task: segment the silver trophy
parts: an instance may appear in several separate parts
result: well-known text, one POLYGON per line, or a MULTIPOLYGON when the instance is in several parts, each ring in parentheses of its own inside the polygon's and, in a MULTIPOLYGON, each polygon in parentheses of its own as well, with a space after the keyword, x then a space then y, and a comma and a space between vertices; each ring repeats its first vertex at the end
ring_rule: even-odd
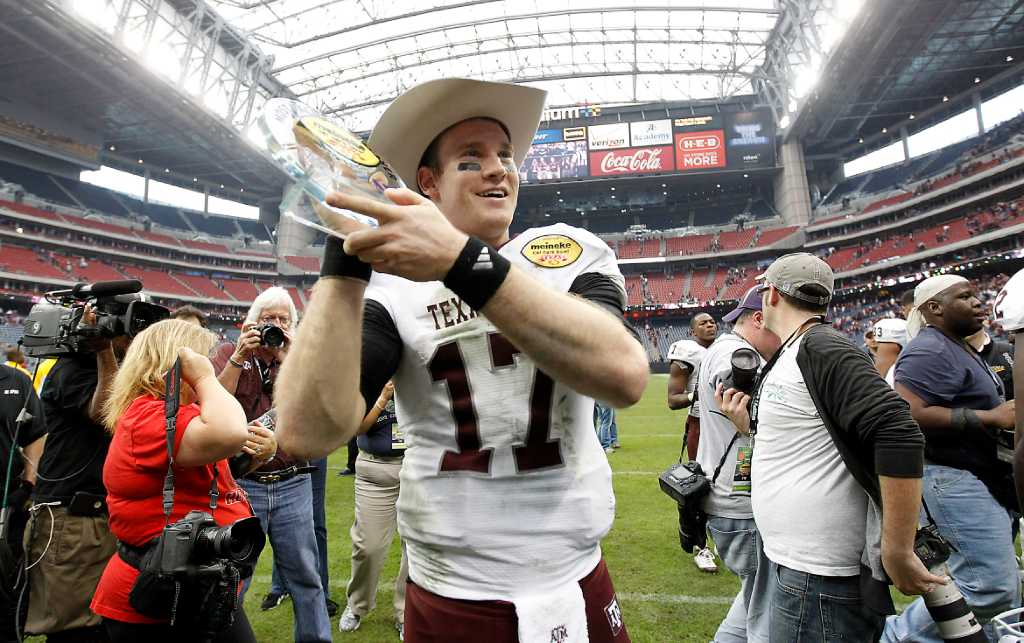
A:
POLYGON ((306 226, 342 238, 355 230, 378 227, 377 219, 358 213, 333 207, 325 203, 326 196, 333 191, 364 196, 386 203, 391 203, 384 195, 385 189, 404 187, 402 181, 392 169, 367 147, 363 141, 342 126, 298 101, 274 97, 268 101, 257 121, 260 137, 274 163, 285 172, 293 182, 281 203, 281 215, 306 226))

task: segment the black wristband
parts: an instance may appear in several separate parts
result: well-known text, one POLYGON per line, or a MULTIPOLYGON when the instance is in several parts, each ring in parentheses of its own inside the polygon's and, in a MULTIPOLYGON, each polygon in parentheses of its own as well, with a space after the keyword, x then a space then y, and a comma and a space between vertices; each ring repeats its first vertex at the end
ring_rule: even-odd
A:
POLYGON ((986 429, 984 424, 973 409, 965 408, 953 408, 951 414, 951 423, 953 428, 961 432, 970 431, 972 432, 986 429))
POLYGON ((372 269, 370 265, 353 256, 346 254, 343 248, 343 240, 329 234, 326 243, 320 273, 321 277, 339 276, 353 278, 368 282, 370 278, 372 269))
POLYGON ((463 249, 443 280, 444 285, 450 289, 474 310, 480 311, 492 297, 504 281, 511 266, 510 261, 498 254, 497 250, 474 237, 469 237, 463 249))

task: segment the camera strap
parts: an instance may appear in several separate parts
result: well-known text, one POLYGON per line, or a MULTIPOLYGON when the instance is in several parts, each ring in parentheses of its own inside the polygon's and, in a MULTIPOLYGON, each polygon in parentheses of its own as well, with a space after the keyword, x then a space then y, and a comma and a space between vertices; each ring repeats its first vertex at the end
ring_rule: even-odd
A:
MULTIPOLYGON (((162 504, 165 517, 165 526, 169 524, 174 502, 174 474, 173 470, 174 460, 173 451, 176 433, 177 417, 180 405, 181 381, 181 363, 179 357, 165 375, 165 392, 164 407, 166 438, 168 457, 168 467, 163 486, 162 497, 162 504)), ((218 473, 216 463, 212 467, 212 474, 211 487, 209 492, 210 500, 209 506, 211 510, 216 509, 219 492, 217 483, 218 473)))
POLYGON ((740 435, 739 431, 735 431, 717 466, 711 479, 711 485, 715 484, 727 459, 732 447, 740 435))

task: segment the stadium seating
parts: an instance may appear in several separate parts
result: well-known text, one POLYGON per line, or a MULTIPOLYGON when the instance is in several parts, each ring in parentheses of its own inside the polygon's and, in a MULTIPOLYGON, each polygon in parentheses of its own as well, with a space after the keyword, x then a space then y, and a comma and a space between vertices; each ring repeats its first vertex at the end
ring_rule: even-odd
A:
POLYGON ((155 292, 182 296, 193 299, 199 295, 168 272, 144 267, 137 265, 124 265, 123 272, 131 278, 138 279, 143 282, 145 290, 155 292))
POLYGON ((48 259, 31 249, 4 243, 0 248, 0 271, 30 276, 35 276, 69 280, 69 276, 48 259))
POLYGON ((319 273, 320 269, 320 260, 318 257, 302 256, 286 256, 285 261, 291 265, 302 270, 307 273, 319 273))
POLYGON ((201 297, 221 300, 229 298, 224 291, 217 287, 211 279, 205 275, 180 272, 174 274, 175 279, 181 282, 197 293, 201 297))
POLYGON ((239 279, 221 278, 219 280, 223 285, 226 292, 239 301, 250 302, 254 300, 259 293, 256 287, 249 281, 239 279))

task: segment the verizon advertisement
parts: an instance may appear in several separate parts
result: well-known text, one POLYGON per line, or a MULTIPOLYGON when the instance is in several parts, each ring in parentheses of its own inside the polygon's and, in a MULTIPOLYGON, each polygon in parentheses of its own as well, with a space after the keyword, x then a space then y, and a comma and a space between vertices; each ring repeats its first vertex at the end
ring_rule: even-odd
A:
POLYGON ((629 140, 630 136, 628 123, 615 123, 603 125, 590 126, 588 133, 589 150, 598 150, 624 148, 629 146, 629 140))
POLYGON ((666 172, 672 171, 673 163, 673 146, 660 146, 658 147, 645 147, 606 151, 590 151, 590 176, 620 176, 666 172))
POLYGON ((725 168, 727 163, 723 129, 699 132, 675 134, 675 168, 681 172, 725 168))

